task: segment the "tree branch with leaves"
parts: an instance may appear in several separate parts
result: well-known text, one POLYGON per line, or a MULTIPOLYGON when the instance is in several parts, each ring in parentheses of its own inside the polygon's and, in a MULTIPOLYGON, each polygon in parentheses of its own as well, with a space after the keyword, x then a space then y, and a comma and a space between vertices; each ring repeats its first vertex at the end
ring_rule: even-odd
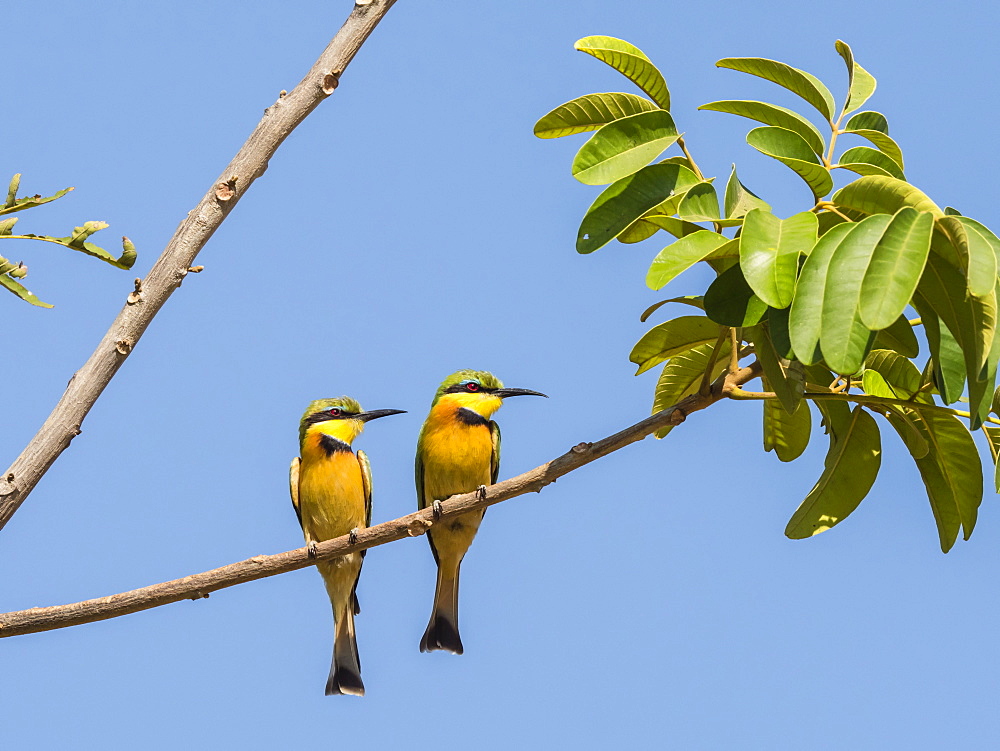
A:
POLYGON ((822 125, 791 109, 764 102, 732 99, 707 103, 699 109, 738 115, 762 123, 746 135, 748 145, 792 169, 809 191, 801 212, 782 219, 740 181, 734 165, 721 200, 713 181, 702 173, 674 123, 665 77, 639 49, 620 39, 598 36, 578 40, 576 48, 618 70, 645 94, 599 93, 577 97, 540 118, 533 131, 541 139, 596 131, 574 156, 571 174, 586 185, 608 185, 584 214, 576 241, 578 253, 593 253, 614 240, 628 244, 643 242, 663 230, 676 238, 654 257, 646 277, 647 287, 658 291, 697 263, 708 263, 716 277, 700 294, 673 297, 650 306, 642 315, 643 322, 666 303, 684 303, 701 311, 653 326, 633 348, 629 357, 641 373, 663 365, 654 392, 653 412, 696 392, 717 375, 721 362, 754 358, 761 368, 763 392, 732 391, 731 398, 762 400, 764 447, 786 463, 799 458, 810 440, 813 404, 830 439, 824 471, 784 530, 791 539, 809 537, 841 523, 868 494, 881 465, 881 424, 893 428, 909 451, 926 488, 943 552, 973 532, 983 492, 983 469, 972 431, 983 432, 995 462, 1000 444, 995 386, 1000 347, 997 306, 1000 239, 983 224, 949 207, 943 209, 905 178, 903 156, 882 113, 860 110, 875 91, 876 79, 856 62, 849 46, 840 40, 834 46, 847 67, 847 91, 841 108, 826 84, 805 71, 765 58, 724 58, 716 66, 760 77, 793 92, 818 113, 822 125), (835 190, 835 177, 847 171, 860 176, 835 190), (921 363, 917 327, 921 325, 929 354, 921 363), (865 142, 839 151, 841 136, 865 142), (674 144, 683 153, 659 159, 674 144), (968 401, 968 411, 946 407, 968 401))

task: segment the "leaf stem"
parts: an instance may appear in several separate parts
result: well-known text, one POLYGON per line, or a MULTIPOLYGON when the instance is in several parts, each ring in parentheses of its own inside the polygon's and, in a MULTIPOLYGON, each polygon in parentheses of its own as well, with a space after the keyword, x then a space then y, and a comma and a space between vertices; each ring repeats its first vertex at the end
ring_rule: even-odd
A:
POLYGON ((710 394, 712 380, 711 375, 715 368, 718 358, 719 351, 728 334, 725 328, 720 327, 720 332, 709 358, 702 380, 699 390, 699 394, 704 397, 710 394))

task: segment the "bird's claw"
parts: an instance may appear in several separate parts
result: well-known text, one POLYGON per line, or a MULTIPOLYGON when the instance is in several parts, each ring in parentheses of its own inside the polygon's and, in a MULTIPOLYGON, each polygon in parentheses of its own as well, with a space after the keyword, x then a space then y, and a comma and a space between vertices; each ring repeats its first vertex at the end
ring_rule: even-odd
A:
POLYGON ((317 557, 317 545, 316 541, 309 541, 307 545, 307 551, 308 557, 313 558, 317 557))
POLYGON ((478 500, 482 501, 486 500, 487 496, 487 485, 480 485, 476 490, 478 500))
POLYGON ((443 509, 442 504, 440 500, 435 500, 432 505, 433 512, 433 516, 436 522, 442 517, 443 513, 443 509))
POLYGON ((358 543, 358 528, 354 528, 349 531, 349 543, 352 545, 358 543))

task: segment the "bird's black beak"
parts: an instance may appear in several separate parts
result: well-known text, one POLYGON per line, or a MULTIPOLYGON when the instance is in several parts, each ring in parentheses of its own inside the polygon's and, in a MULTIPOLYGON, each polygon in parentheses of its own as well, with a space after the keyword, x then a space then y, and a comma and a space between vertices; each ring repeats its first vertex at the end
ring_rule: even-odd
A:
POLYGON ((380 410, 373 410, 359 413, 355 418, 366 422, 386 416, 405 413, 407 411, 392 409, 382 409, 380 410))
POLYGON ((549 398, 544 394, 533 390, 518 388, 503 388, 492 391, 493 395, 503 398, 514 396, 529 395, 539 396, 549 398))

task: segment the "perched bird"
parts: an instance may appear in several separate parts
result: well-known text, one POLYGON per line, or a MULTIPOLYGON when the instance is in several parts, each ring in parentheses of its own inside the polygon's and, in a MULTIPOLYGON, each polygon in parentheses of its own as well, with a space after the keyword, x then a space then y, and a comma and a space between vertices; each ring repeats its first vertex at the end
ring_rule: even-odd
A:
MULTIPOLYGON (((356 534, 357 529, 371 525, 371 469, 366 455, 361 450, 354 454, 351 445, 369 420, 404 412, 400 410, 387 409, 364 412, 356 400, 346 397, 312 401, 300 421, 299 436, 301 458, 293 458, 290 469, 290 489, 292 501, 310 551, 314 550, 317 543, 347 534, 356 534)), ((335 629, 332 665, 326 686, 326 695, 343 694, 364 695, 353 617, 360 612, 356 591, 364 555, 363 551, 316 563, 332 604, 335 629)))
MULTIPOLYGON (((418 507, 423 509, 430 505, 439 508, 441 501, 453 495, 473 491, 494 483, 498 476, 501 438, 499 427, 491 418, 506 397, 525 395, 547 396, 535 391, 517 388, 504 388, 502 382, 490 373, 484 371, 462 370, 447 377, 438 389, 418 439, 415 473, 418 507)), ((435 596, 430 621, 420 643, 421 652, 439 650, 462 654, 463 648, 458 629, 458 590, 460 565, 477 532, 485 510, 463 514, 434 525, 428 532, 428 540, 438 566, 435 596)))

